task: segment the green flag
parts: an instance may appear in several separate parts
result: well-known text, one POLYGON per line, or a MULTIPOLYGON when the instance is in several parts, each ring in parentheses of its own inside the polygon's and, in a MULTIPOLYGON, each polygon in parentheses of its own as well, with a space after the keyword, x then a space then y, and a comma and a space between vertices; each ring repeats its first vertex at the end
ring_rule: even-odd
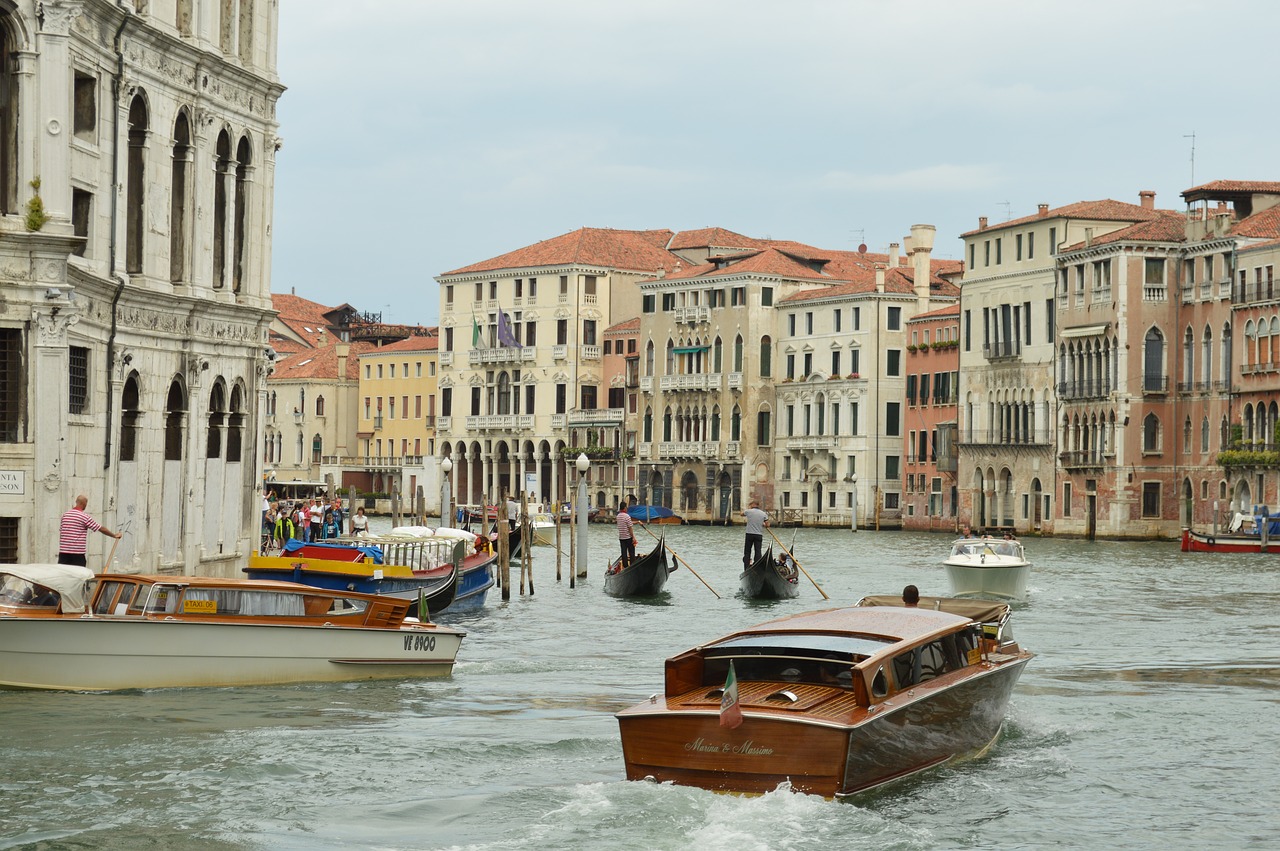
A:
POLYGON ((473 314, 473 348, 481 348, 481 329, 475 316, 473 314))

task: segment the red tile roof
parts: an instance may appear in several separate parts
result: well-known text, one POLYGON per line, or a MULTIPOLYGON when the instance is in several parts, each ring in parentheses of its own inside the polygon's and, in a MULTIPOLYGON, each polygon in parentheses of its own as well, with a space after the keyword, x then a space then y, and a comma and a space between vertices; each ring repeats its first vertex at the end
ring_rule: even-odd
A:
POLYGON ((275 371, 268 379, 276 381, 325 379, 329 380, 340 379, 359 380, 359 356, 371 350, 373 346, 367 343, 351 343, 346 364, 346 374, 342 376, 338 375, 338 365, 337 344, 311 350, 304 350, 278 358, 275 365, 275 371))
POLYGON ((674 235, 667 246, 668 250, 674 251, 693 248, 730 249, 742 250, 761 247, 765 241, 755 239, 718 227, 705 228, 680 232, 674 235))
POLYGON ((1194 195, 1210 196, 1216 193, 1253 193, 1280 194, 1280 182, 1260 181, 1216 180, 1190 188, 1181 193, 1183 197, 1194 195))
POLYGON ((960 234, 962 238, 967 236, 1020 226, 1046 218, 1063 218, 1108 221, 1145 221, 1155 218, 1164 211, 1148 209, 1138 205, 1107 199, 1092 201, 1082 201, 1049 210, 1046 215, 1035 214, 1008 221, 990 225, 985 230, 979 229, 960 234))
POLYGON ((426 336, 412 337, 370 349, 365 354, 375 355, 387 353, 406 352, 412 352, 416 353, 438 351, 439 341, 437 335, 426 336))
POLYGON ((679 259, 665 248, 674 235, 670 230, 635 231, 585 227, 572 232, 447 272, 443 276, 551 266, 581 265, 632 271, 652 272, 673 267, 679 259))
MULTIPOLYGON (((1089 241, 1089 246, 1094 246, 1119 242, 1186 242, 1186 219, 1185 214, 1173 211, 1161 210, 1157 218, 1132 225, 1096 237, 1089 241)), ((1082 241, 1060 250, 1068 252, 1086 248, 1086 243, 1082 241)))
POLYGON ((1233 236, 1268 239, 1280 236, 1280 207, 1272 207, 1248 217, 1234 224, 1230 231, 1233 236))
POLYGON ((951 316, 959 317, 960 309, 958 302, 950 305, 921 314, 915 316, 908 320, 909 323, 919 321, 943 318, 951 316))
POLYGON ((615 324, 605 329, 605 334, 617 333, 638 332, 640 328, 640 318, 638 316, 615 324))

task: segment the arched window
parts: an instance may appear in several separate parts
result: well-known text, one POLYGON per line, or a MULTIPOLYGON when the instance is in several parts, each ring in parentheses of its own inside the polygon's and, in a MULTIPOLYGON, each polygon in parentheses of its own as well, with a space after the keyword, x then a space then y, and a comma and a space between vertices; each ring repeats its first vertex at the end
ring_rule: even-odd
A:
POLYGON ((172 151, 170 230, 170 281, 175 282, 187 281, 188 269, 188 230, 190 194, 189 190, 193 153, 189 123, 186 111, 180 111, 174 127, 174 139, 172 151))
POLYGON ((1212 374, 1213 336, 1211 327, 1206 325, 1203 331, 1201 351, 1201 359, 1200 380, 1207 386, 1212 380, 1212 374))
POLYGON ((500 415, 507 415, 511 414, 512 390, 509 373, 503 371, 498 374, 498 409, 497 413, 500 415))
POLYGON ((645 375, 650 377, 654 375, 655 361, 655 349, 653 341, 649 340, 646 345, 645 356, 645 375))
POLYGON ((1229 382, 1231 378, 1231 367, 1233 362, 1232 341, 1232 331, 1231 324, 1229 321, 1224 323, 1222 335, 1220 366, 1220 380, 1225 383, 1229 382))
POLYGON ((757 413, 757 446, 769 446, 771 442, 771 412, 767 407, 757 413))
POLYGON ((232 389, 228 420, 227 447, 227 463, 239 463, 242 459, 243 433, 244 428, 243 391, 239 385, 235 385, 232 389))
POLYGON ((225 389, 220 379, 215 383, 210 395, 207 434, 207 450, 206 457, 211 458, 221 457, 222 441, 222 431, 225 421, 225 389))
POLYGON ((1188 326, 1185 330, 1183 348, 1183 374, 1182 381, 1189 387, 1193 380, 1194 371, 1193 367, 1194 349, 1194 335, 1192 329, 1188 326))
POLYGON ((270 416, 276 415, 277 397, 276 391, 268 391, 266 395, 266 414, 270 416))
POLYGON ((663 440, 669 443, 672 439, 672 412, 670 407, 668 406, 664 412, 663 429, 663 440))
POLYGON ((760 377, 771 377, 772 351, 772 344, 771 337, 767 335, 761 338, 760 345, 760 377))
POLYGON ((137 461, 137 442, 141 417, 140 404, 140 395, 138 375, 135 371, 127 378, 123 389, 121 405, 120 461, 137 461))
POLYGON ((1159 420, 1154 413, 1150 413, 1144 418, 1143 427, 1143 451, 1155 453, 1160 451, 1160 424, 1159 420))
POLYGON ((666 345, 665 366, 665 370, 664 374, 669 375, 675 374, 675 366, 674 343, 672 339, 668 338, 666 345))
POLYGON ((741 413, 739 407, 735 404, 731 414, 730 440, 736 442, 741 440, 741 413))
MULTIPOLYGON (((251 149, 248 137, 242 137, 237 147, 235 173, 235 203, 233 227, 233 245, 232 264, 233 291, 237 293, 241 292, 245 271, 247 251, 246 240, 247 215, 250 185, 249 176, 251 168, 251 149)), ((241 0, 241 12, 243 17, 245 0, 241 0)))
POLYGON ((723 369, 723 348, 721 338, 717 335, 713 342, 712 351, 712 372, 716 374, 722 373, 723 369))
POLYGON ((143 236, 145 228, 144 203, 146 182, 145 165, 145 156, 148 132, 148 113, 146 99, 140 93, 132 99, 129 111, 129 117, 126 188, 126 271, 136 275, 143 271, 143 236))
POLYGON ((183 457, 184 429, 185 416, 187 408, 185 392, 179 380, 175 379, 171 384, 166 401, 165 434, 165 461, 180 461, 183 457))
POLYGON ((21 78, 13 55, 17 47, 11 26, 11 18, 8 12, 0 10, 0 213, 9 214, 18 212, 18 169, 17 165, 18 149, 18 109, 21 78))
POLYGON ((1206 416, 1202 419, 1201 434, 1201 445, 1200 450, 1202 454, 1210 452, 1210 427, 1208 417, 1206 416))
POLYGON ((312 456, 311 460, 313 464, 317 464, 321 463, 323 448, 323 443, 321 435, 317 433, 312 437, 312 456))
POLYGON ((321 395, 317 395, 315 402, 315 416, 325 416, 325 398, 321 395))
POLYGON ((1144 390, 1157 392, 1165 390, 1164 359, 1164 341, 1163 336, 1158 329, 1153 327, 1147 332, 1144 343, 1144 390))
MULTIPOLYGON (((643 441, 647 442, 652 442, 652 436, 653 416, 651 408, 646 407, 644 417, 643 441)), ((652 350, 652 344, 650 344, 650 350, 652 350)))
POLYGON ((1191 454, 1192 448, 1192 423, 1189 415, 1184 419, 1183 440, 1183 454, 1191 454))
POLYGON ((737 335, 734 342, 733 365, 733 372, 742 372, 743 368, 743 339, 741 335, 737 335))
POLYGON ((225 241, 228 212, 227 205, 227 181, 231 168, 231 143, 229 135, 224 129, 218 136, 215 149, 215 163, 212 224, 213 230, 213 288, 218 289, 224 288, 226 284, 226 250, 225 241))
POLYGON ((720 442, 721 419, 720 410, 717 404, 713 409, 710 421, 710 440, 713 442, 720 442))

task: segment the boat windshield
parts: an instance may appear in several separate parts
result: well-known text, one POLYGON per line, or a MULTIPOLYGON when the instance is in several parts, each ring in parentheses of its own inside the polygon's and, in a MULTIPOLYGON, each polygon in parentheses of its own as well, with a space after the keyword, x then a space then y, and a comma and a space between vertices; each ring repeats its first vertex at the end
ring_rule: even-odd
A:
POLYGON ((852 666, 894 643, 894 639, 860 635, 772 634, 736 637, 705 648, 703 682, 709 686, 723 683, 727 675, 729 661, 733 660, 736 678, 745 681, 760 680, 814 683, 844 687, 852 687, 852 666))

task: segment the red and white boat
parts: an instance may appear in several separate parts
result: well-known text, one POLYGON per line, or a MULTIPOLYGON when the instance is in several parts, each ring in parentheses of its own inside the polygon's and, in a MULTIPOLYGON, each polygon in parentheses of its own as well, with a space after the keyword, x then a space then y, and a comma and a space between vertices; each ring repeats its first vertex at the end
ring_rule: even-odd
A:
POLYGON ((1259 553, 1280 553, 1280 514, 1268 514, 1259 512, 1253 515, 1235 514, 1226 532, 1219 534, 1197 532, 1184 526, 1181 542, 1181 552, 1259 553))

